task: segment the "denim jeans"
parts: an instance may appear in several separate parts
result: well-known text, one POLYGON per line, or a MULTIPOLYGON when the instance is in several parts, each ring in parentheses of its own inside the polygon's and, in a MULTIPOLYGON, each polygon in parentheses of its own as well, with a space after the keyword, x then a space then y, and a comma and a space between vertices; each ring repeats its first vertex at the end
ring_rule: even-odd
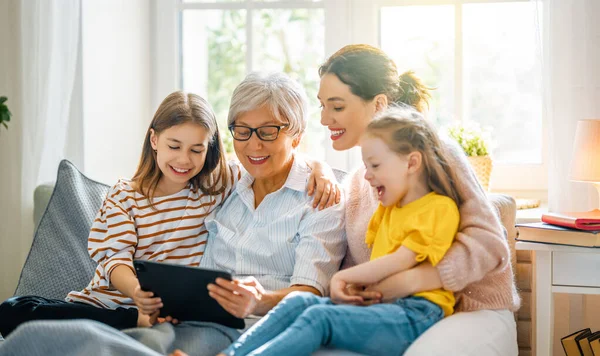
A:
POLYGON ((402 298, 393 303, 377 304, 370 306, 334 305, 329 298, 318 297, 308 292, 296 292, 287 296, 261 320, 245 333, 235 342, 222 352, 227 355, 309 355, 322 346, 348 350, 367 355, 400 355, 426 330, 445 316, 442 309, 437 305, 425 299, 417 297, 402 298))

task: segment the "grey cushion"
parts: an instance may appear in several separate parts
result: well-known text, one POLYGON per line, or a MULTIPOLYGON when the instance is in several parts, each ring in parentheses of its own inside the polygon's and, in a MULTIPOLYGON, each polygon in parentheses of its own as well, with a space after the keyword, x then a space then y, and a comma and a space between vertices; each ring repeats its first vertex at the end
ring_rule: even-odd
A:
POLYGON ((35 234, 31 248, 21 274, 15 295, 36 295, 48 298, 59 299, 64 299, 69 291, 83 289, 90 281, 96 266, 95 262, 90 258, 87 252, 87 239, 91 225, 108 191, 109 187, 86 177, 80 172, 68 160, 63 160, 59 165, 56 185, 35 234))

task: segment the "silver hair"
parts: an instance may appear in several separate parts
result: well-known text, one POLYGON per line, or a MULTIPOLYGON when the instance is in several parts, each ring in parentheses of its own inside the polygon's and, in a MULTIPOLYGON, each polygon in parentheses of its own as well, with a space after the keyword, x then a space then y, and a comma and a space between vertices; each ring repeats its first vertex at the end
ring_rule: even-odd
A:
POLYGON ((233 93, 229 110, 228 119, 228 125, 232 125, 241 114, 258 109, 267 104, 274 118, 283 123, 289 123, 288 135, 295 138, 302 134, 306 129, 308 113, 308 102, 306 94, 302 86, 283 73, 259 73, 255 72, 247 75, 245 79, 237 86, 233 93))

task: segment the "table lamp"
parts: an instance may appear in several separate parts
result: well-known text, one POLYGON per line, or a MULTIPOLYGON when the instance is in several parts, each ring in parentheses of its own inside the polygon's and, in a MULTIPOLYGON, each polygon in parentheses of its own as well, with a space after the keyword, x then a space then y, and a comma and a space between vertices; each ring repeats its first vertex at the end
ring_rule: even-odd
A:
POLYGON ((600 120, 582 120, 577 122, 576 132, 573 147, 572 158, 570 170, 570 180, 580 182, 588 182, 593 184, 598 191, 600 198, 600 120))

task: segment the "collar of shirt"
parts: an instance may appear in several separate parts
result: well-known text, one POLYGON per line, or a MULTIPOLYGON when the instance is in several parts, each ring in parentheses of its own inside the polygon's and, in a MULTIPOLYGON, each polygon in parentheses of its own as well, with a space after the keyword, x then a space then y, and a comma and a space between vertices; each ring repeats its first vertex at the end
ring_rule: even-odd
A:
MULTIPOLYGON (((289 174, 282 188, 287 188, 301 192, 306 191, 307 184, 307 180, 310 175, 311 170, 302 158, 298 158, 294 153, 292 166, 289 174)), ((248 194, 248 191, 252 191, 252 195, 253 197, 252 185, 254 178, 246 170, 242 168, 242 175, 236 189, 238 194, 242 196, 248 194)))

